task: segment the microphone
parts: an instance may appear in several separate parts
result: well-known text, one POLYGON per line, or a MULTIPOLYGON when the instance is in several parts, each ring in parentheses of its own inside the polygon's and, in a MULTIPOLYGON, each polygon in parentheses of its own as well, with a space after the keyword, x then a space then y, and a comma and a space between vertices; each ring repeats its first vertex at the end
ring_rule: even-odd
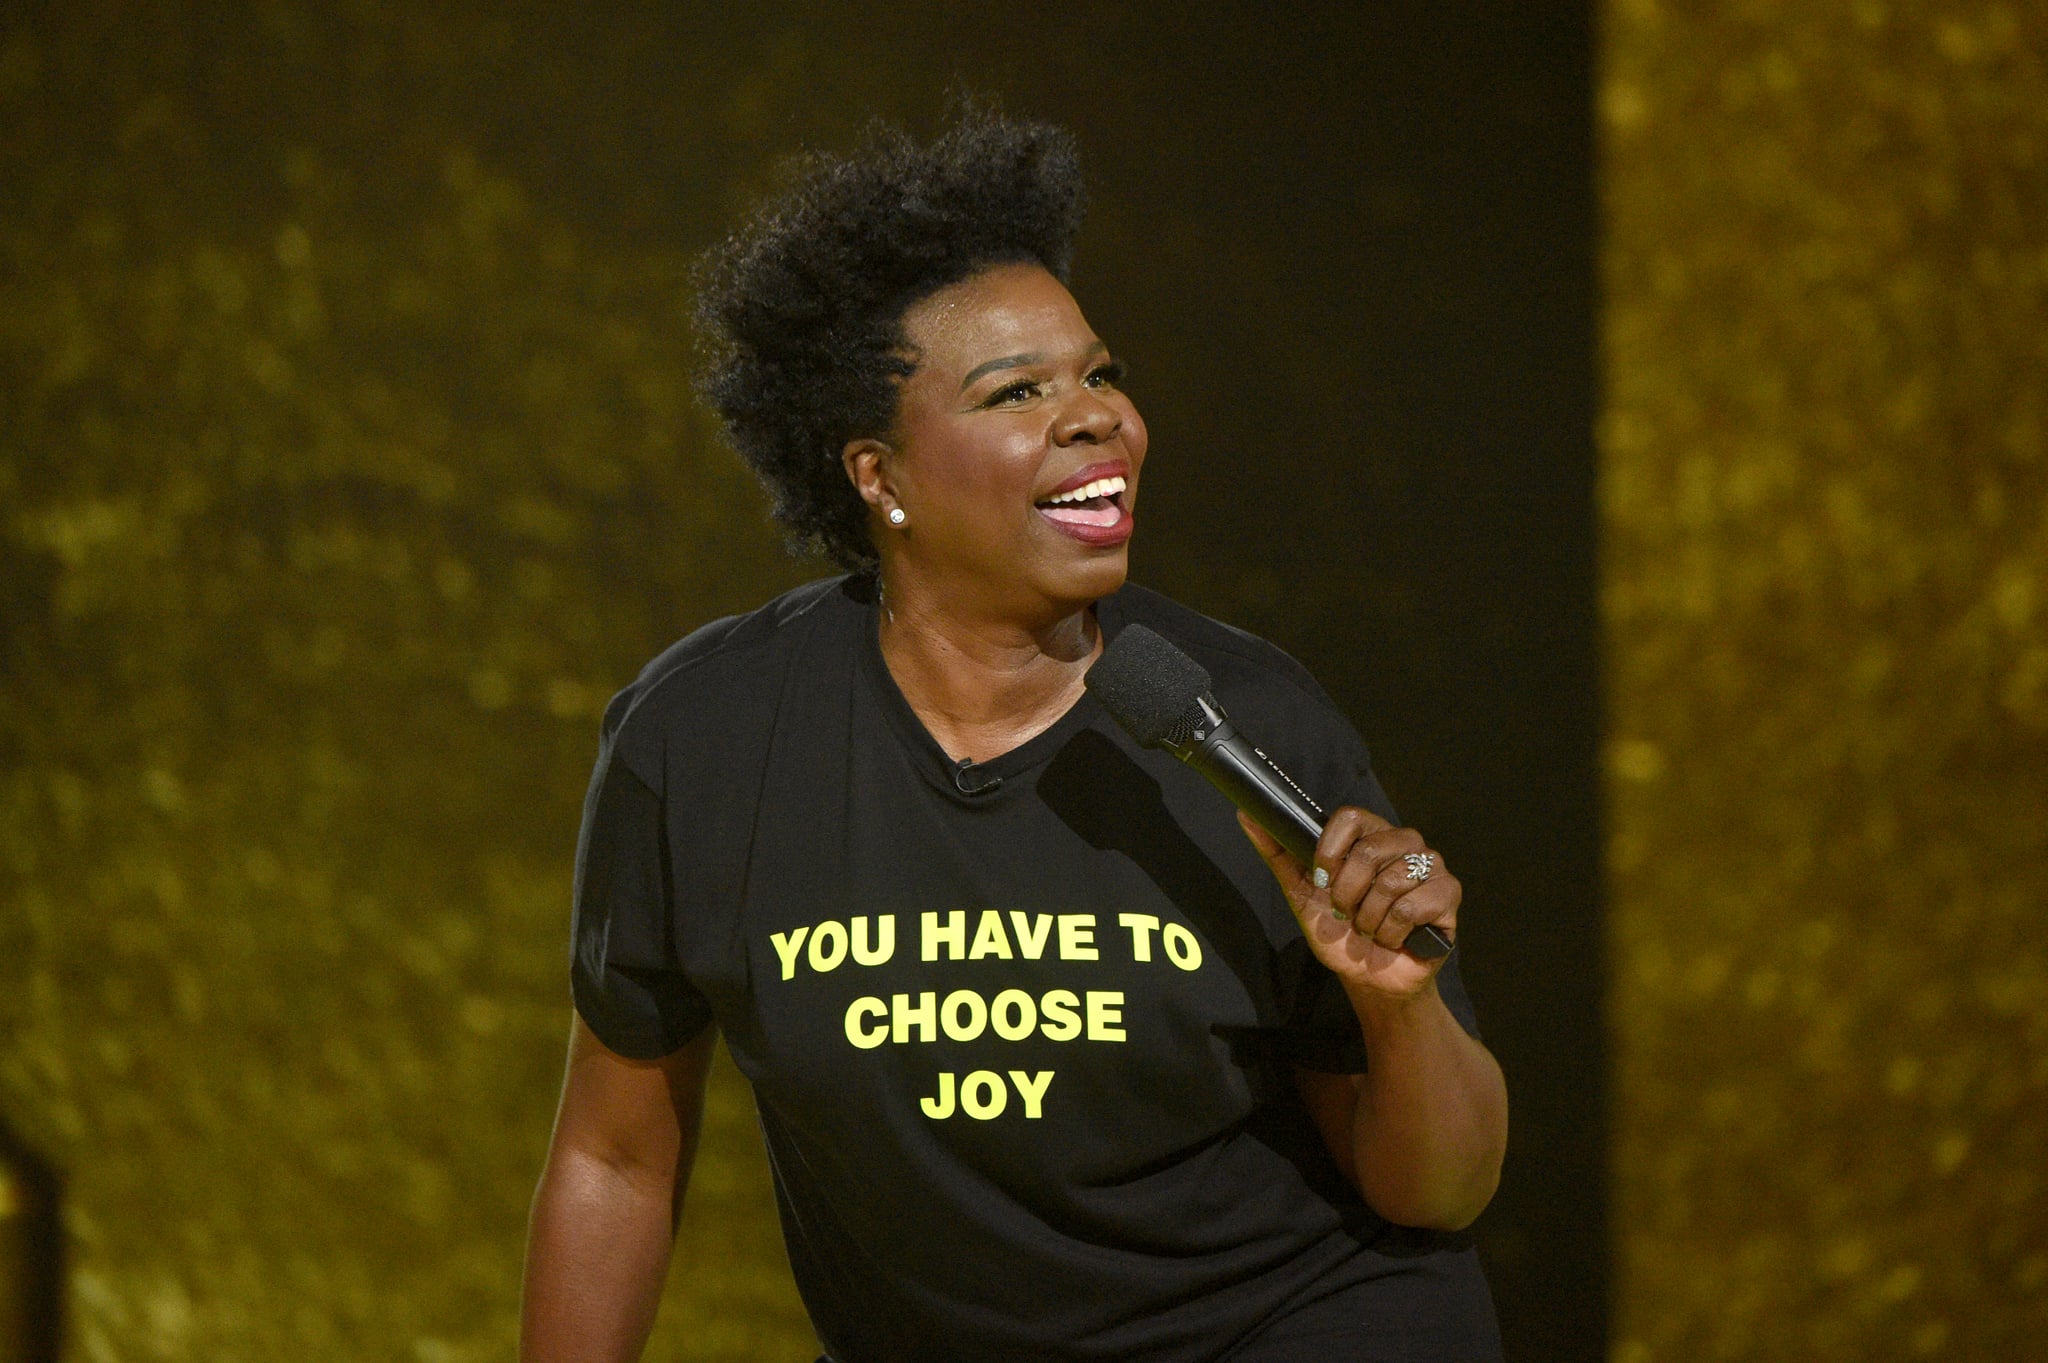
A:
MULTIPOLYGON (((1085 676, 1084 684, 1119 725, 1143 747, 1164 749, 1199 772, 1306 867, 1312 865, 1314 850, 1328 817, 1306 792, 1236 729, 1211 693, 1212 681, 1206 670, 1173 644, 1143 625, 1126 624, 1085 676)), ((1448 954, 1452 943, 1431 924, 1422 924, 1411 931, 1401 948, 1416 959, 1433 960, 1448 954)))

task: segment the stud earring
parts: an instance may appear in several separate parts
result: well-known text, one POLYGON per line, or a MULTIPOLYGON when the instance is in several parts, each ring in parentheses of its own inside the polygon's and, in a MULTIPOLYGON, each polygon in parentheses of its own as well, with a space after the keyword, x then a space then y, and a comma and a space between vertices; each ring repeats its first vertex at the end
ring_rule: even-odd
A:
POLYGON ((887 518, 890 524, 896 526, 900 526, 907 520, 907 514, 901 507, 891 509, 888 513, 887 518))

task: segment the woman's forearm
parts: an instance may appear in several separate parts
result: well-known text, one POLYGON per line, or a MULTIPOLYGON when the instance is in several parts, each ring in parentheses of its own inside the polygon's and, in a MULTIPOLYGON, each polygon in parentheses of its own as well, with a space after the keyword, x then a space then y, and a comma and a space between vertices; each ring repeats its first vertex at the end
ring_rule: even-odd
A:
POLYGON ((567 1075, 550 1149, 532 1207, 522 1309, 520 1358, 523 1363, 632 1363, 640 1357, 659 1303, 681 1199, 693 1161, 715 1034, 710 1028, 670 1055, 653 1061, 631 1059, 608 1050, 580 1018, 573 1024, 567 1075))
POLYGON ((1358 1098, 1353 1117, 1352 1138, 1360 1190, 1377 1212, 1398 1224, 1457 1230, 1471 1223, 1488 1204, 1497 1186, 1506 1143, 1507 1099, 1501 1071, 1491 1054, 1462 1028, 1443 1003, 1433 983, 1411 999, 1394 999, 1361 987, 1348 990, 1366 1042, 1370 1070, 1356 1079, 1358 1098))
POLYGON ((533 1202, 525 1272, 519 1356, 521 1363, 632 1363, 640 1358, 658 1306, 672 1245, 672 1185, 580 1152, 556 1150, 551 1155, 533 1202))

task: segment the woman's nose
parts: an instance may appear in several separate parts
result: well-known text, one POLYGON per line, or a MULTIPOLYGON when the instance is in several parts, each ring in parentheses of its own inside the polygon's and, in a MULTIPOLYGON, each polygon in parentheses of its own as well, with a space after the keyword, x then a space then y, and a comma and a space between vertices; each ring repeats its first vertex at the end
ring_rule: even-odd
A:
POLYGON ((1086 388, 1077 391, 1064 408, 1055 427, 1055 437, 1061 444, 1080 443, 1104 443, 1116 435, 1122 424, 1121 414, 1097 392, 1086 388))

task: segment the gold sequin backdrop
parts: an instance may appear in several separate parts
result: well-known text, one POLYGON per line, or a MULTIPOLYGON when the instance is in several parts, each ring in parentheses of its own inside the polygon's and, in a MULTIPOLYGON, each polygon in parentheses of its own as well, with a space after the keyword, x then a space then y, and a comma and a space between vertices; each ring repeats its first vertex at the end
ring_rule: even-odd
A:
MULTIPOLYGON (((567 861, 602 702, 683 619, 711 619, 792 580, 751 483, 702 427, 685 391, 684 260, 620 248, 543 212, 467 138, 463 116, 516 36, 495 8, 82 4, 1 29, 0 364, 5 364, 0 582, 6 651, 0 753, 0 1106, 23 1138, 66 1173, 71 1359, 471 1361, 510 1357, 524 1213, 564 1055, 567 861)), ((787 1280, 748 1099, 722 1072, 689 1218, 690 1287, 666 1312, 655 1357, 810 1358, 811 1335, 787 1280)), ((776 52, 733 52, 719 141, 757 164, 776 52)))
POLYGON ((2048 9, 2023 3, 1612 3, 1606 6, 1602 85, 1606 411, 1601 425, 1609 776, 1617 1360, 2037 1358, 2048 1325, 2048 442, 2048 9))
MULTIPOLYGON (((744 606, 793 575, 758 524, 758 501, 680 394, 682 262, 538 206, 507 166, 609 154, 551 126, 511 149, 473 144, 502 63, 577 34, 533 31, 491 6, 77 4, 0 15, 0 1112, 67 1175, 72 1358, 477 1361, 508 1356, 520 1223, 560 1057, 566 848, 598 703, 676 623, 744 606), (276 111, 322 107, 320 135, 276 111)), ((2048 247, 2048 17, 2024 4, 1610 4, 1602 11, 1606 413, 1602 425, 1608 678, 1617 1359, 2023 1357, 2048 1324, 2048 963, 2039 926, 2048 873, 2048 534, 2043 425, 2048 247)), ((781 1268, 745 1100, 723 1073, 686 1229, 692 1278, 670 1294, 652 1357, 800 1359, 810 1340, 781 1268)), ((726 196, 669 239, 700 239, 790 130, 781 91, 870 109, 919 75, 883 50, 820 62, 793 35, 738 23, 692 167, 726 196)), ((15 1262, 26 1182, 0 1179, 0 1275, 15 1262)), ((636 53, 578 51, 583 70, 636 53)))

